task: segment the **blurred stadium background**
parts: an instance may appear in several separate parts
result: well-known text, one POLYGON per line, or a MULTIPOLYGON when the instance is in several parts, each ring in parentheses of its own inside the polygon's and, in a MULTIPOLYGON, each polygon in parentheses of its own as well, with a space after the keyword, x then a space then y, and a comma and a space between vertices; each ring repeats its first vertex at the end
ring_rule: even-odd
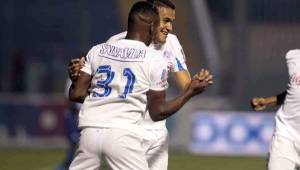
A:
MULTIPOLYGON (((176 20, 174 24, 174 32, 181 42, 186 53, 188 66, 192 74, 202 68, 209 68, 215 77, 214 85, 207 91, 187 104, 177 115, 168 120, 168 128, 170 132, 170 170, 184 169, 189 170, 237 170, 241 169, 248 170, 262 170, 265 166, 265 159, 274 126, 273 116, 275 110, 261 113, 252 112, 249 105, 250 98, 256 96, 266 96, 278 93, 285 89, 288 78, 284 57, 285 53, 290 49, 299 48, 300 34, 300 0, 174 0, 177 7, 176 12, 176 20)), ((25 0, 0 0, 0 77, 0 170, 7 170, 21 169, 26 170, 51 170, 64 156, 64 150, 67 145, 64 135, 63 112, 65 105, 64 89, 67 76, 67 65, 70 59, 84 55, 93 45, 106 41, 109 37, 126 29, 126 19, 130 6, 136 1, 130 0, 25 0)), ((176 86, 171 86, 169 90, 169 96, 175 96, 178 92, 176 86)))

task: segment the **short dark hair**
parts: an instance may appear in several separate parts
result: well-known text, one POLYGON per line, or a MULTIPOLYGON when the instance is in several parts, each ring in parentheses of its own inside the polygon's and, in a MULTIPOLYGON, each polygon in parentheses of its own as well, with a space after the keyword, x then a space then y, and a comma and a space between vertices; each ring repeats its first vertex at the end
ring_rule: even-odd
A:
POLYGON ((141 22, 146 24, 150 24, 154 22, 156 20, 158 20, 159 16, 157 7, 152 4, 148 2, 142 1, 138 1, 140 2, 136 2, 132 7, 129 13, 128 20, 128 27, 134 26, 133 25, 141 22))
POLYGON ((159 7, 167 7, 172 9, 175 10, 176 8, 175 4, 170 0, 147 0, 147 2, 151 3, 156 6, 159 7))

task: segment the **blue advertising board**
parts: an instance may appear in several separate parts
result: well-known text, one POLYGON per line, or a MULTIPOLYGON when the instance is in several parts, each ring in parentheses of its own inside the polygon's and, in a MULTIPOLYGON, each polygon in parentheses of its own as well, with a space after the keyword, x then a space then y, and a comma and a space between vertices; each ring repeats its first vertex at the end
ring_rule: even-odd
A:
POLYGON ((264 155, 268 152, 269 144, 271 140, 274 129, 274 113, 260 112, 261 113, 251 112, 227 112, 221 111, 217 112, 207 111, 201 111, 193 114, 192 119, 192 129, 190 143, 188 148, 190 152, 198 154, 211 154, 234 155, 264 155))

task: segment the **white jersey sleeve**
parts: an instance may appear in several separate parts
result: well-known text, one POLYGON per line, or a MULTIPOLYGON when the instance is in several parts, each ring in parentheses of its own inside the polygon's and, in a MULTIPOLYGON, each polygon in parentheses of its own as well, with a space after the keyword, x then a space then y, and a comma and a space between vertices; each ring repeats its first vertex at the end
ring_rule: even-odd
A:
POLYGON ((126 39, 125 38, 127 34, 127 31, 124 31, 124 32, 114 35, 107 40, 107 43, 110 43, 115 42, 122 39, 126 39))
POLYGON ((187 70, 186 61, 186 59, 185 54, 181 45, 176 35, 172 34, 169 34, 166 43, 166 49, 170 51, 171 52, 173 57, 173 61, 172 66, 170 70, 171 72, 175 72, 187 70))
POLYGON ((92 75, 93 71, 92 68, 92 64, 94 56, 95 51, 95 47, 93 47, 88 53, 85 59, 85 63, 82 69, 80 70, 90 75, 92 75))

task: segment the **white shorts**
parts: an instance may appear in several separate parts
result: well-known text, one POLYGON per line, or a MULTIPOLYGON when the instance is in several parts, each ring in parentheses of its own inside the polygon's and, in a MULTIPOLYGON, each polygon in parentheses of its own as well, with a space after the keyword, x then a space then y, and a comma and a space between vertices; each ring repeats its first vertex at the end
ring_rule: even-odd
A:
POLYGON ((100 168, 102 159, 106 162, 107 166, 114 170, 149 170, 148 166, 142 145, 143 138, 136 134, 126 130, 113 128, 84 128, 81 132, 79 147, 76 152, 74 159, 71 164, 69 170, 96 170, 100 168))
POLYGON ((145 148, 148 165, 150 170, 167 170, 168 166, 168 133, 167 129, 151 130, 148 129, 143 136, 144 138, 143 147, 145 148))
POLYGON ((269 170, 299 170, 300 164, 300 144, 293 141, 285 137, 277 135, 273 135, 272 141, 269 154, 267 168, 269 170))

